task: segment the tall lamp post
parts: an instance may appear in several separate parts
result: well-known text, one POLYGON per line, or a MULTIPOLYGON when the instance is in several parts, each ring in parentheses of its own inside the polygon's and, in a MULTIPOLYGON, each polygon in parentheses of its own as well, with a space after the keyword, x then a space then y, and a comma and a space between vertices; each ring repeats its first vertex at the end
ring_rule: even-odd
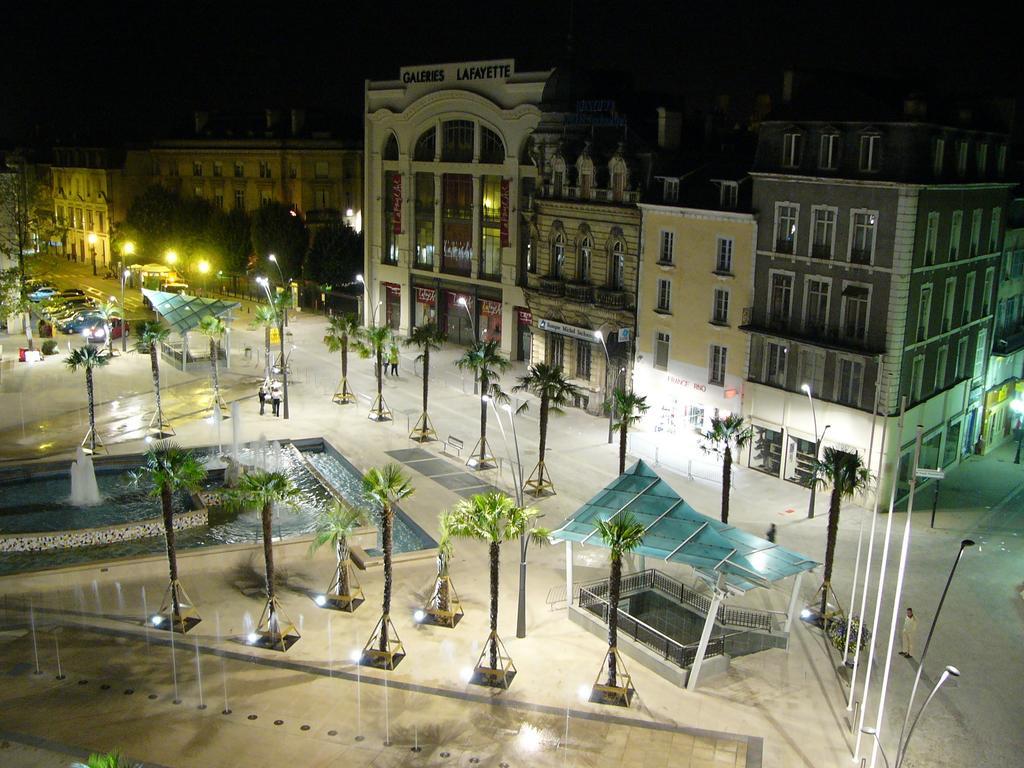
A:
POLYGON ((95 246, 98 238, 94 232, 90 232, 87 238, 91 253, 92 271, 94 276, 98 275, 97 270, 95 246))
POLYGON ((121 268, 121 305, 123 315, 121 321, 122 352, 127 353, 127 332, 128 328, 127 317, 127 308, 125 302, 125 291, 127 279, 130 277, 130 271, 127 267, 126 258, 134 254, 135 250, 135 246, 133 242, 127 241, 122 246, 121 250, 122 254, 121 268))
POLYGON ((202 279, 202 287, 204 295, 207 293, 207 275, 210 270, 210 266, 209 262, 203 259, 198 262, 197 267, 202 279))
MULTIPOLYGON (((464 296, 459 296, 456 303, 464 309, 468 317, 471 324, 471 329, 473 336, 474 344, 479 340, 477 334, 475 322, 473 315, 469 308, 467 300, 464 296)), ((474 371, 474 394, 478 394, 479 390, 478 378, 474 371)))
MULTIPOLYGON (((281 267, 275 254, 272 253, 268 255, 268 260, 272 262, 277 268, 281 279, 282 291, 289 292, 289 285, 284 276, 281 267)), ((283 307, 283 325, 288 326, 287 302, 283 307)))
POLYGON ((1018 437, 1016 451, 1014 461, 1015 464, 1020 464, 1021 456, 1022 442, 1024 442, 1024 427, 1021 423, 1022 414, 1024 414, 1024 400, 1020 399, 1013 399, 1010 404, 1011 409, 1018 415, 1018 428, 1017 426, 1018 437))
MULTIPOLYGON (((278 311, 278 324, 280 347, 280 367, 283 390, 283 396, 282 400, 283 408, 283 419, 289 419, 288 376, 288 361, 285 351, 285 344, 284 327, 282 315, 278 311)), ((263 287, 271 306, 278 310, 275 303, 269 288, 269 280, 264 276, 258 276, 256 279, 257 283, 263 287)))
POLYGON ((606 358, 605 385, 605 391, 608 396, 609 408, 608 435, 608 444, 612 444, 613 440, 614 406, 615 400, 609 386, 611 367, 610 357, 604 335, 602 330, 599 329, 594 332, 595 338, 600 341, 606 358))
MULTIPOLYGON (((830 425, 826 425, 819 436, 817 428, 816 416, 812 394, 810 385, 805 383, 801 387, 802 391, 806 393, 808 397, 810 405, 815 439, 815 447, 814 460, 816 464, 820 459, 820 449, 826 432, 830 425)), ((810 486, 810 493, 808 514, 808 518, 813 518, 815 513, 816 483, 812 479, 810 486)))

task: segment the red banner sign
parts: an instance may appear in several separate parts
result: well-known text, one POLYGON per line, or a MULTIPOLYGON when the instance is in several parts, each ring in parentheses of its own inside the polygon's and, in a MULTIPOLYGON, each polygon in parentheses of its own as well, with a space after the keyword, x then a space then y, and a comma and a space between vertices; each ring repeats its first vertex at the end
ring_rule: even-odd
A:
POLYGON ((480 302, 480 314, 487 316, 499 316, 501 313, 501 302, 481 299, 480 302))
POLYGON ((518 308, 517 310, 518 316, 518 320, 519 324, 526 325, 531 325, 533 321, 532 314, 529 310, 518 308))
POLYGON ((395 173, 392 178, 391 200, 392 206, 393 230, 393 234, 402 234, 402 178, 401 174, 395 173))
POLYGON ((432 304, 435 302, 436 296, 436 289, 422 288, 417 288, 417 300, 419 303, 432 304))
POLYGON ((386 281, 384 284, 387 293, 389 297, 392 296, 399 297, 401 293, 401 285, 392 283, 386 281))
POLYGON ((500 241, 501 247, 509 247, 510 243, 509 222, 510 200, 510 181, 507 179, 502 179, 500 189, 500 241))

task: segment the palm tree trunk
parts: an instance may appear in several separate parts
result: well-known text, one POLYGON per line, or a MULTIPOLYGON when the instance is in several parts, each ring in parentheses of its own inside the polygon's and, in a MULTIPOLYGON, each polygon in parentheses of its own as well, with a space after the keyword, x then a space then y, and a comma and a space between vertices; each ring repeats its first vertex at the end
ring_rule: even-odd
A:
POLYGON ((382 369, 383 365, 383 345, 378 345, 376 349, 376 375, 377 385, 378 407, 382 409, 382 377, 383 373, 382 369))
POLYGON ((827 601, 833 568, 833 563, 839 522, 841 498, 839 487, 833 486, 830 498, 829 512, 822 592, 821 609, 821 615, 824 616, 827 606, 827 601))
POLYGON ((608 659, 608 686, 616 686, 617 675, 615 650, 617 645, 617 625, 618 617, 617 612, 621 588, 621 556, 613 553, 611 559, 611 569, 609 581, 608 604, 608 642, 609 646, 608 659))
MULTIPOLYGON (((539 438, 539 466, 543 468, 546 450, 546 442, 549 414, 549 399, 547 395, 542 395, 540 404, 539 427, 540 431, 539 438)), ((539 480, 543 481, 543 472, 539 478, 539 480)))
POLYGON ((338 580, 337 591, 337 595, 348 595, 349 591, 348 556, 348 547, 346 539, 339 536, 337 542, 337 548, 338 572, 339 576, 338 580))
POLYGON ((90 424, 90 451, 95 454, 96 446, 95 410, 94 405, 94 392, 93 373, 92 368, 87 366, 85 371, 86 378, 89 424, 90 424))
POLYGON ((160 494, 170 581, 171 585, 172 613, 172 628, 180 622, 180 603, 177 589, 178 573, 176 558, 176 542, 173 524, 173 497, 170 487, 166 485, 160 488, 160 494))
POLYGON ((218 356, 218 343, 216 339, 212 337, 210 339, 210 353, 212 373, 212 379, 214 394, 214 405, 218 404, 220 400, 219 385, 218 356))
POLYGON ((482 396, 490 393, 488 392, 489 382, 487 376, 481 375, 480 380, 480 393, 481 391, 480 406, 481 410, 480 415, 480 447, 479 460, 482 464, 486 457, 486 453, 485 449, 486 443, 487 419, 487 402, 482 396))
POLYGON ((392 541, 393 511, 389 505, 385 505, 382 512, 381 521, 381 526, 383 557, 384 581, 382 607, 382 615, 379 650, 385 653, 388 649, 388 629, 392 587, 392 541))
POLYGON ((498 668, 497 624, 498 620, 499 567, 500 561, 500 551, 498 542, 491 542, 489 546, 490 562, 490 628, 492 633, 490 651, 490 666, 493 670, 498 668))
POLYGON ((348 363, 348 336, 346 334, 342 336, 341 344, 342 364, 342 378, 344 382, 347 382, 348 363))
POLYGON ((728 524, 731 483, 731 477, 732 459, 730 446, 726 444, 723 455, 722 482, 721 515, 721 522, 728 524))
MULTIPOLYGON (((422 395, 423 411, 425 415, 428 408, 429 367, 430 359, 430 343, 429 340, 424 348, 423 359, 423 376, 422 395)), ((424 428, 427 426, 424 423, 424 428)))
POLYGON ((158 432, 162 432, 163 422, 160 386, 159 365, 159 357, 158 342, 154 342, 150 347, 151 372, 153 381, 157 418, 158 423, 157 428, 158 432))
POLYGON ((271 629, 273 633, 275 627, 273 602, 275 597, 274 588, 274 566, 272 532, 272 502, 266 502, 261 509, 261 517, 266 579, 266 589, 270 611, 271 629))
POLYGON ((448 565, 447 556, 443 555, 439 555, 439 563, 438 574, 439 580, 438 584, 437 607, 438 611, 448 611, 450 603, 449 586, 447 578, 448 574, 448 565))
POLYGON ((625 470, 627 446, 627 424, 621 413, 619 418, 623 418, 622 425, 620 426, 619 445, 619 475, 623 474, 625 470))

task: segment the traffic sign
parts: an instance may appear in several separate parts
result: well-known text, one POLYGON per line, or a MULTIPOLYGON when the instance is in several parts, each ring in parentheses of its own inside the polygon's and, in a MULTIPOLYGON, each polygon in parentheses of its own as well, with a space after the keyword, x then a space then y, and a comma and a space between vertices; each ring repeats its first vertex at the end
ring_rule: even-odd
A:
POLYGON ((919 478, 940 480, 944 478, 945 474, 943 469, 936 469, 918 468, 915 475, 919 478))

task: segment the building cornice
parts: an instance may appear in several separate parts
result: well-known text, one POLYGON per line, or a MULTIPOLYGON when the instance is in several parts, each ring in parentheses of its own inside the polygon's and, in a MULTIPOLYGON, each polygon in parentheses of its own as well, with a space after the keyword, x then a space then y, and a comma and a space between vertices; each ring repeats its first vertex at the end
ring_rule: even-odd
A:
POLYGON ((769 181, 788 182, 798 182, 824 185, 919 190, 933 189, 946 190, 1007 189, 1015 188, 1018 184, 1010 182, 929 183, 911 182, 903 182, 867 179, 851 179, 765 172, 750 172, 752 177, 769 181))
POLYGON ((648 203, 639 203, 638 206, 641 210, 673 215, 684 218, 724 221, 733 221, 747 223, 752 223, 757 220, 752 213, 725 211, 648 203))

